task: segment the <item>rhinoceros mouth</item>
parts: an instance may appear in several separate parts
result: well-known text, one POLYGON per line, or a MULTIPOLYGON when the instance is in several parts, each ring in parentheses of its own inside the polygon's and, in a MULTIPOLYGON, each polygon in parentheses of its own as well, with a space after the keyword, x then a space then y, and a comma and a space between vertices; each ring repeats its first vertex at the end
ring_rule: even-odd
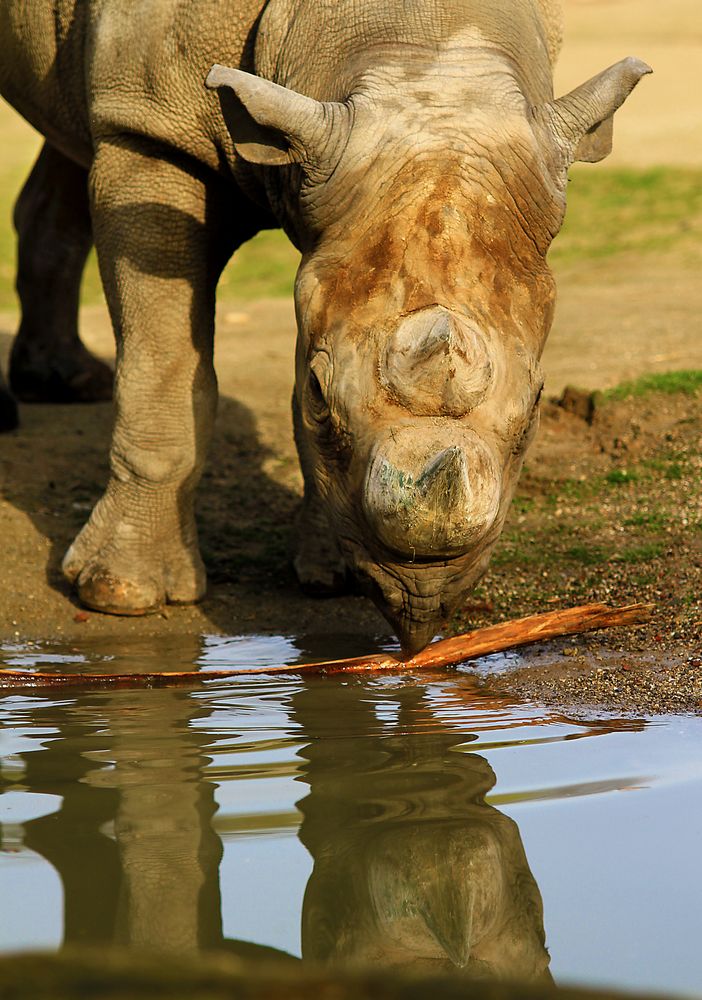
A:
POLYGON ((366 546, 350 540, 340 540, 342 552, 361 589, 376 605, 398 636, 404 656, 412 656, 422 649, 444 628, 445 623, 486 569, 490 554, 500 531, 495 527, 479 546, 457 557, 429 562, 402 562, 388 552, 373 552, 366 546))

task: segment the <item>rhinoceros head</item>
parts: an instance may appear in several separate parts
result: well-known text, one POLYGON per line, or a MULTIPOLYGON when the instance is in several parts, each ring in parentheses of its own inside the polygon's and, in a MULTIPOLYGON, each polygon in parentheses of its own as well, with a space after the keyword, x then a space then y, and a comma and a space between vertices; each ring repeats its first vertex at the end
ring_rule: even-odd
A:
POLYGON ((262 171, 270 201, 302 254, 295 295, 299 331, 294 402, 296 436, 308 490, 321 498, 344 558, 397 631, 406 653, 423 647, 485 569, 504 522, 525 451, 536 427, 542 378, 539 361, 552 318, 555 290, 545 255, 564 218, 567 170, 573 159, 601 159, 611 146, 611 117, 648 67, 636 60, 625 60, 562 99, 532 108, 517 87, 494 106, 484 93, 431 92, 426 80, 405 78, 401 87, 358 86, 345 103, 323 103, 239 71, 215 67, 207 83, 219 88, 223 111, 239 155, 251 163, 288 169, 262 171))

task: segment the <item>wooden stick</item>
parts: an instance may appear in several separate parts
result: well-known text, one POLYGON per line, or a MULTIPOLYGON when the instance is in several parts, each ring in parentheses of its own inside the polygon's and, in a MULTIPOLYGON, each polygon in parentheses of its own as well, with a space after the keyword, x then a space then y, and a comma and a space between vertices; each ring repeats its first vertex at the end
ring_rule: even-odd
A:
POLYGON ((407 666, 432 667, 441 667, 473 658, 549 639, 612 627, 642 624, 650 620, 655 606, 638 603, 616 608, 601 604, 591 604, 568 609, 557 610, 506 622, 433 643, 407 663, 407 666))
POLYGON ((547 612, 487 627, 432 643, 425 650, 408 660, 402 661, 389 654, 374 654, 341 660, 250 668, 242 667, 228 670, 108 674, 96 673, 52 673, 0 669, 0 688, 53 687, 79 686, 84 687, 161 687, 233 678, 255 674, 292 674, 393 671, 398 672, 445 667, 486 655, 549 639, 611 627, 641 624, 650 620, 654 606, 640 603, 614 608, 599 603, 547 612))

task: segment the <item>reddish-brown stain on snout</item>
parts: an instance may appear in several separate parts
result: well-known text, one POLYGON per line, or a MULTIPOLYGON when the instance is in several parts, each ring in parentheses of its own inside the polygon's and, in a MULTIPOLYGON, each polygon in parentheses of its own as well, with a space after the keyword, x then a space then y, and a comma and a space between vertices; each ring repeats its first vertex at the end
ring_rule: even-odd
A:
POLYGON ((392 229, 386 228, 378 239, 362 251, 362 255, 369 278, 382 279, 383 271, 391 271, 397 260, 401 256, 402 250, 395 245, 392 229))

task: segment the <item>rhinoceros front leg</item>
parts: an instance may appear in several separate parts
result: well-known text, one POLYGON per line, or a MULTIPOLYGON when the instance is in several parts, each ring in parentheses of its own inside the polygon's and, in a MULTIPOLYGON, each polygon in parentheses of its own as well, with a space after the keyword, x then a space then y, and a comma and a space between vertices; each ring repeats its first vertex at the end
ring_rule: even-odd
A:
POLYGON ((335 535, 330 525, 328 516, 316 485, 311 465, 313 460, 308 453, 305 438, 300 429, 300 415, 297 401, 293 398, 293 420, 299 459, 304 481, 304 497, 297 521, 294 539, 293 566, 300 586, 304 592, 313 597, 329 597, 346 592, 349 588, 349 576, 335 535))
POLYGON ((86 259, 92 243, 87 171, 45 143, 16 204, 14 218, 18 239, 17 288, 22 310, 20 327, 12 349, 9 372, 10 385, 16 397, 24 402, 86 402, 111 399, 113 377, 111 369, 87 350, 78 335, 78 310, 81 279, 86 259))
POLYGON ((315 488, 306 486, 305 495, 296 526, 296 548, 293 558, 293 565, 300 586, 305 593, 313 597, 328 597, 344 593, 349 590, 349 580, 346 568, 335 537, 331 531, 328 517, 315 488))
POLYGON ((223 231, 223 211, 215 178, 204 180, 196 168, 164 160, 162 150, 132 148, 128 142, 113 141, 98 148, 91 176, 92 212, 98 259, 117 341, 117 360, 115 385, 116 417, 111 450, 111 477, 106 491, 63 561, 64 572, 76 585, 80 600, 89 607, 117 614, 149 613, 165 603, 192 603, 202 598, 206 587, 205 571, 199 552, 193 506, 195 488, 200 478, 215 414, 217 389, 212 362, 216 281, 231 247, 223 231))

